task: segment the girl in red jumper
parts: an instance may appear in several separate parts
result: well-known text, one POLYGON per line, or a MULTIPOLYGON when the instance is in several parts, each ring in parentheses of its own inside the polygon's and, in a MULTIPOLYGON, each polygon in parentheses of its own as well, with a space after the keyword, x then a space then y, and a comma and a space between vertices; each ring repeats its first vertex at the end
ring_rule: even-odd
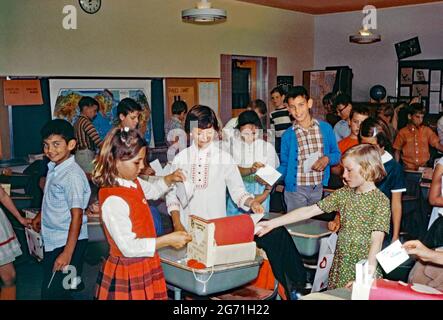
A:
POLYGON ((170 189, 172 184, 184 180, 184 174, 179 170, 165 177, 150 183, 137 177, 144 168, 144 161, 147 149, 145 140, 138 131, 127 128, 115 128, 106 137, 97 160, 93 174, 93 181, 100 187, 99 200, 101 207, 101 217, 106 237, 110 246, 110 255, 102 267, 97 281, 96 298, 100 300, 112 299, 121 300, 162 300, 167 299, 166 286, 159 256, 156 250, 166 246, 177 248, 182 247, 192 239, 186 232, 180 231, 157 237, 147 199, 157 199, 170 189))

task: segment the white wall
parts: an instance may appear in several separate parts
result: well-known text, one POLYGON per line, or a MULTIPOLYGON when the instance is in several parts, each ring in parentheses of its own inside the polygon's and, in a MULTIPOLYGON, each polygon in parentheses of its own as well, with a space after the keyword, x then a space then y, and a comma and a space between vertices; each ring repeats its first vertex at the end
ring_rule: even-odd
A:
POLYGON ((347 65, 351 67, 354 73, 353 86, 353 101, 367 101, 369 97, 369 89, 377 83, 386 87, 388 95, 396 96, 397 66, 397 59, 394 44, 417 36, 419 37, 422 53, 407 60, 443 59, 443 1, 437 3, 377 10, 378 33, 382 35, 382 41, 374 44, 366 45, 353 44, 349 42, 349 35, 354 34, 361 28, 363 15, 362 11, 315 16, 314 65, 316 69, 323 69, 327 66, 347 65))
POLYGON ((222 24, 206 26, 189 24, 181 22, 181 10, 195 6, 197 0, 104 0, 98 14, 89 15, 82 12, 76 0, 0 0, 0 75, 80 76, 189 77, 220 77, 220 54, 229 54, 278 57, 278 74, 295 75, 297 81, 301 81, 302 70, 313 68, 314 16, 230 0, 212 0, 213 7, 227 9, 228 21, 222 24), (78 15, 78 30, 67 30, 62 29, 63 12, 63 5, 75 5, 78 15))

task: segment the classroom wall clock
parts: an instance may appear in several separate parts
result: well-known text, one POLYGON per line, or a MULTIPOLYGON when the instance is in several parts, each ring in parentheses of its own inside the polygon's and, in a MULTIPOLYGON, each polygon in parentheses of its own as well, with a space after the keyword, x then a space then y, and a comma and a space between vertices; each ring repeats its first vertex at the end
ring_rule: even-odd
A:
POLYGON ((101 0, 79 0, 80 8, 81 6, 82 10, 89 14, 93 14, 99 11, 99 10, 101 6, 101 0))

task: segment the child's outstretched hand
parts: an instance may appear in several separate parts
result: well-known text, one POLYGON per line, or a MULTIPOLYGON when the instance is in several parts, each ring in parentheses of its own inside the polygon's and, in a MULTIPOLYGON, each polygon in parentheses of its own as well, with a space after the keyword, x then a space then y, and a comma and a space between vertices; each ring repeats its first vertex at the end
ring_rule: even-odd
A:
POLYGON ((174 247, 175 249, 179 249, 186 245, 186 244, 192 240, 192 238, 187 232, 183 231, 176 231, 166 235, 169 237, 168 241, 170 246, 174 247))
POLYGON ((252 202, 251 200, 250 206, 251 210, 255 213, 261 214, 264 213, 264 209, 263 207, 258 201, 254 200, 252 202))
POLYGON ((177 182, 182 182, 186 180, 186 176, 185 175, 181 169, 177 169, 172 173, 164 177, 164 179, 167 185, 169 186, 174 183, 177 182))
POLYGON ((272 220, 267 220, 269 221, 259 221, 261 222, 257 223, 256 228, 258 230, 255 234, 259 237, 265 236, 264 235, 271 231, 275 228, 274 224, 272 220))

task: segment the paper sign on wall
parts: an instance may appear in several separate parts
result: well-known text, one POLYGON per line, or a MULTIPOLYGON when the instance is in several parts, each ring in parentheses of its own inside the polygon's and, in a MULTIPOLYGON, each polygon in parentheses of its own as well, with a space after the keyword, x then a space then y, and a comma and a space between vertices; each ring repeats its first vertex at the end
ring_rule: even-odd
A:
POLYGON ((4 96, 4 105, 42 105, 43 101, 41 89, 40 82, 39 80, 3 80, 4 96))

